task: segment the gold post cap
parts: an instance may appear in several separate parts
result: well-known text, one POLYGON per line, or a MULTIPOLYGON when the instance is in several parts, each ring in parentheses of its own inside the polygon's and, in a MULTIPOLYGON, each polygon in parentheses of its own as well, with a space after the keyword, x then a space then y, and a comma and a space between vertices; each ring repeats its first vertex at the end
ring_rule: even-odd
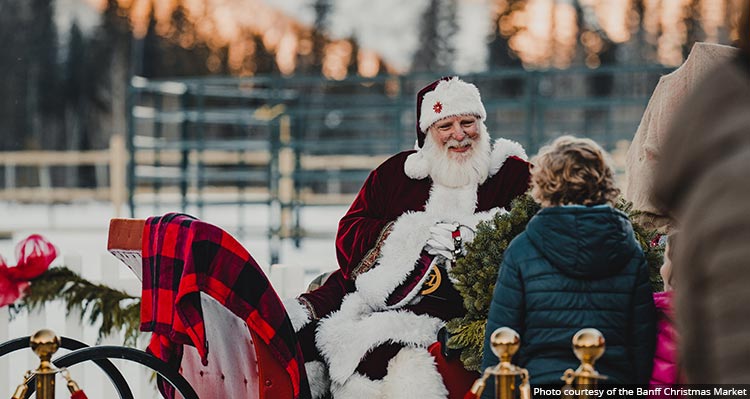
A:
POLYGON ((30 347, 42 361, 49 361, 54 353, 58 350, 61 344, 61 339, 52 331, 47 329, 43 329, 36 332, 30 339, 30 347))
POLYGON ((593 365, 596 360, 601 357, 605 350, 605 340, 602 333, 598 330, 594 328, 585 328, 578 331, 574 336, 572 340, 573 351, 578 359, 584 364, 593 365))
POLYGON ((500 327, 493 332, 490 338, 490 342, 493 353, 499 358, 501 362, 510 362, 512 356, 516 353, 520 346, 520 335, 512 329, 508 327, 500 327))

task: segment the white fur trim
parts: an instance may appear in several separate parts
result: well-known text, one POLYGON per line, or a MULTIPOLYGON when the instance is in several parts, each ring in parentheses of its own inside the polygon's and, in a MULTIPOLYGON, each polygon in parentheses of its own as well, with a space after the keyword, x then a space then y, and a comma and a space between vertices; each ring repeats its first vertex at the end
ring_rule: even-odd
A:
MULTIPOLYGON (((371 308, 381 310, 386 308, 386 298, 400 285, 404 283, 419 257, 425 244, 430 237, 429 228, 441 221, 455 222, 475 227, 477 218, 474 213, 477 202, 477 185, 470 185, 454 188, 433 184, 424 212, 413 212, 404 214, 395 221, 392 231, 383 245, 377 266, 359 276, 356 281, 357 292, 371 308)), ((397 308, 408 302, 418 293, 420 286, 418 285, 400 302, 387 308, 397 308)))
POLYGON ((389 399, 382 394, 383 382, 382 380, 374 381, 358 373, 354 373, 347 381, 342 384, 332 384, 331 390, 334 399, 389 399))
POLYGON ((410 212, 401 216, 394 222, 392 230, 383 245, 377 266, 359 276, 356 281, 357 293, 361 295, 365 303, 376 309, 384 309, 387 296, 397 287, 405 282, 407 277, 412 270, 425 244, 430 237, 429 228, 438 221, 433 217, 425 212, 410 212))
POLYGON ((399 342, 410 345, 427 347, 436 340, 437 332, 443 324, 442 320, 426 315, 419 315, 406 311, 387 311, 373 312, 355 292, 346 296, 340 310, 321 320, 316 332, 316 344, 329 366, 329 375, 333 383, 343 384, 356 369, 362 358, 374 347, 387 342, 399 342))
POLYGON ((303 304, 296 298, 287 298, 282 301, 282 303, 287 312, 290 319, 295 332, 297 332, 303 327, 311 321, 311 316, 307 307, 303 304))
POLYGON ((330 385, 330 381, 326 367, 321 361, 311 361, 305 363, 305 367, 308 381, 313 399, 319 399, 329 392, 330 385))
POLYGON ((490 166, 491 164, 490 176, 495 175, 501 168, 503 166, 506 159, 511 156, 516 156, 524 160, 528 160, 528 157, 523 147, 517 142, 508 139, 500 138, 495 141, 492 149, 490 166))
POLYGON ((468 185, 454 188, 443 186, 439 184, 433 184, 427 204, 425 206, 425 213, 431 216, 437 221, 462 222, 473 216, 477 203, 477 185, 468 185))
POLYGON ((387 373, 383 380, 382 397, 390 399, 410 399, 414 398, 427 399, 444 399, 448 397, 448 392, 443 382, 442 376, 438 373, 435 363, 435 359, 425 349, 408 347, 402 349, 389 363, 387 373))
POLYGON ((342 384, 332 383, 332 391, 334 399, 444 399, 449 397, 441 376, 438 372, 433 358, 425 349, 405 347, 389 362, 386 376, 383 380, 373 381, 358 373, 354 373, 342 384))
POLYGON ((420 148, 416 153, 410 154, 407 158, 404 164, 404 171, 407 176, 412 179, 419 180, 426 178, 428 175, 429 168, 429 164, 420 148))
POLYGON ((420 119, 419 124, 422 132, 427 132, 427 129, 435 122, 446 117, 458 115, 478 115, 482 120, 486 120, 486 111, 482 103, 479 91, 475 85, 463 81, 457 77, 454 77, 446 81, 440 81, 433 91, 426 93, 423 97, 420 112, 420 119))

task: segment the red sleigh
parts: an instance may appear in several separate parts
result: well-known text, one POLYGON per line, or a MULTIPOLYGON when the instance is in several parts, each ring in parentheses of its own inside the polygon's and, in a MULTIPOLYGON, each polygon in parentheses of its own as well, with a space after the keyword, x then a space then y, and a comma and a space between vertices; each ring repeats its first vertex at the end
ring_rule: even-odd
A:
MULTIPOLYGON (((195 390, 199 397, 235 397, 269 399, 293 397, 293 382, 289 372, 261 336, 259 331, 247 323, 209 295, 201 293, 200 297, 204 320, 206 339, 210 347, 206 365, 202 364, 198 351, 190 345, 184 345, 184 351, 179 371, 195 390)), ((108 240, 108 250, 134 270, 140 277, 143 247, 149 243, 143 241, 145 219, 118 219, 111 219, 108 240)), ((429 347, 448 390, 450 399, 462 398, 478 375, 465 370, 457 359, 448 360, 442 355, 439 342, 429 347)))
MULTIPOLYGON (((199 397, 235 397, 269 399, 293 397, 292 382, 288 374, 276 358, 267 344, 258 336, 258 332, 248 327, 242 320, 209 296, 201 293, 201 302, 204 312, 207 340, 211 346, 207 366, 203 366, 196 350, 186 345, 180 369, 182 374, 195 390, 199 397)), ((139 219, 111 219, 108 240, 108 250, 140 274, 142 246, 145 220, 139 219)))

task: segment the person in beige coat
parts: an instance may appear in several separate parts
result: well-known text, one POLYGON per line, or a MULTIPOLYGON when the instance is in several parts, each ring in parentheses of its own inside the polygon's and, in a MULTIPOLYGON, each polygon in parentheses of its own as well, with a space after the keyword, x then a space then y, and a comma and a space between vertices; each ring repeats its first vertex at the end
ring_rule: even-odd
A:
POLYGON ((747 2, 740 29, 740 53, 731 60, 710 71, 681 107, 667 132, 665 144, 659 163, 653 189, 653 201, 680 222, 681 242, 674 259, 675 299, 677 324, 681 339, 679 351, 688 383, 750 383, 750 322, 746 303, 750 302, 750 133, 750 2, 747 2))
POLYGON ((737 56, 737 49, 729 46, 700 42, 695 43, 686 61, 677 70, 661 77, 653 92, 627 153, 624 188, 623 195, 627 200, 632 202, 634 209, 642 212, 637 221, 645 227, 656 229, 663 234, 668 234, 674 229, 675 223, 667 214, 666 210, 662 209, 650 199, 655 180, 660 171, 657 165, 666 149, 665 142, 669 123, 685 99, 714 67, 737 56))

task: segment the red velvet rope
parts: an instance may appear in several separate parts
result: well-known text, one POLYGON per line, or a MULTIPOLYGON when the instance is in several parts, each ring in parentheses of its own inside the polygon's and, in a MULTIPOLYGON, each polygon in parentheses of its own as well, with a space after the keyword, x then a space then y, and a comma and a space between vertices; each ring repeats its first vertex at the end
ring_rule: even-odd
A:
POLYGON ((16 253, 17 263, 15 267, 9 267, 1 255, 0 258, 0 307, 13 303, 18 299, 29 284, 29 281, 43 274, 48 268, 50 264, 57 256, 57 250, 53 245, 40 235, 34 234, 19 243, 16 247, 16 253))
POLYGON ((71 399, 88 399, 86 395, 82 389, 71 394, 71 399))
POLYGON ((470 391, 469 391, 465 394, 464 399, 478 399, 478 396, 474 394, 470 391))

